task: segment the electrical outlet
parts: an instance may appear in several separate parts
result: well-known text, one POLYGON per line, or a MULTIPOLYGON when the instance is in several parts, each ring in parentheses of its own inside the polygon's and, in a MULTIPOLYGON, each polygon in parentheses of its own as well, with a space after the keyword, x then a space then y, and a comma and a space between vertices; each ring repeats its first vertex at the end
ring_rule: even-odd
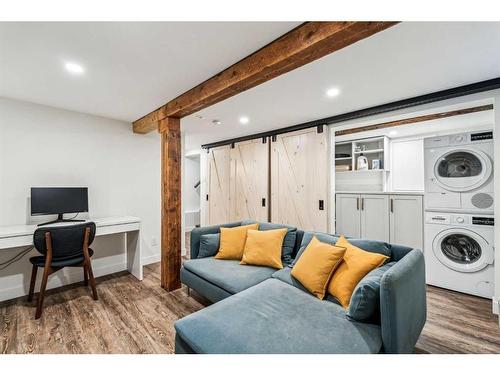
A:
POLYGON ((156 236, 152 236, 151 241, 151 246, 153 246, 153 247, 158 245, 158 240, 156 236))

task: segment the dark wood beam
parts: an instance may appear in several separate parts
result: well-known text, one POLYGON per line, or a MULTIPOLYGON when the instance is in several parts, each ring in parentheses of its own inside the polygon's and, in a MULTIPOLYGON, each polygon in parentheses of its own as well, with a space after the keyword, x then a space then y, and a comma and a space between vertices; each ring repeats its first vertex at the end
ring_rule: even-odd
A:
POLYGON ((493 110, 493 104, 486 105, 462 109, 444 112, 431 114, 408 118, 392 121, 375 124, 348 129, 337 131, 335 132, 335 136, 339 136, 380 129, 411 124, 421 122, 434 120, 473 113, 484 111, 493 110))
POLYGON ((176 117, 181 118, 196 112, 304 65, 357 42, 392 26, 398 22, 306 22, 257 51, 171 101, 133 123, 133 132, 138 133, 147 133, 158 128, 161 120, 168 117, 176 117))
POLYGON ((159 122, 159 130, 161 137, 161 192, 162 196, 161 215, 161 286, 168 291, 170 291, 180 288, 181 248, 181 162, 180 119, 168 117, 159 122))

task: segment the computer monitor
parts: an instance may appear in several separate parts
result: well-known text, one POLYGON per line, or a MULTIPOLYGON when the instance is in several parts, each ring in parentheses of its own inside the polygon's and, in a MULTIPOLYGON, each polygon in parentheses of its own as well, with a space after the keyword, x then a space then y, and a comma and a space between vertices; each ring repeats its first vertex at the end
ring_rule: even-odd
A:
POLYGON ((83 220, 75 220, 63 219, 63 213, 73 213, 88 212, 88 187, 31 187, 31 216, 39 215, 58 214, 58 219, 47 223, 39 224, 40 225, 50 224, 58 222, 75 221, 85 221, 83 220))

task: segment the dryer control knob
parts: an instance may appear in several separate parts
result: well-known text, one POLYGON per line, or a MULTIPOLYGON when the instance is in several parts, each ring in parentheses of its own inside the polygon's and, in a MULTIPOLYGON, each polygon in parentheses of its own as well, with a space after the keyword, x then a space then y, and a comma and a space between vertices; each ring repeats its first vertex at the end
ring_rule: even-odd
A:
POLYGON ((456 220, 457 223, 464 223, 464 218, 462 217, 457 217, 456 220))

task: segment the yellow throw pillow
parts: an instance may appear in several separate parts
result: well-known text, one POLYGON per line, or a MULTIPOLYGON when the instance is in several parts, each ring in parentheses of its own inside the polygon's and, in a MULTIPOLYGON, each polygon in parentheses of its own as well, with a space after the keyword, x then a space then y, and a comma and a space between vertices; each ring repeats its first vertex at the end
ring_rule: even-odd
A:
POLYGON ((344 308, 348 308, 354 289, 364 276, 374 269, 382 265, 389 257, 378 253, 369 252, 361 249, 351 244, 342 235, 336 243, 336 246, 346 247, 346 250, 343 261, 334 273, 329 283, 328 292, 336 298, 344 308))
POLYGON ((281 258, 283 241, 287 233, 286 227, 281 229, 278 229, 262 231, 254 230, 248 230, 245 246, 242 259, 240 263, 243 264, 266 266, 279 269, 283 268, 281 258))
POLYGON ((241 260, 242 258, 246 240, 247 230, 251 229, 255 230, 259 228, 259 223, 247 225, 230 228, 221 227, 220 232, 220 243, 218 252, 215 256, 216 259, 235 260, 241 260))
POLYGON ((336 246, 321 242, 314 236, 292 269, 291 274, 296 279, 308 290, 319 299, 323 299, 326 293, 328 283, 335 270, 342 261, 346 249, 342 247, 336 246))

